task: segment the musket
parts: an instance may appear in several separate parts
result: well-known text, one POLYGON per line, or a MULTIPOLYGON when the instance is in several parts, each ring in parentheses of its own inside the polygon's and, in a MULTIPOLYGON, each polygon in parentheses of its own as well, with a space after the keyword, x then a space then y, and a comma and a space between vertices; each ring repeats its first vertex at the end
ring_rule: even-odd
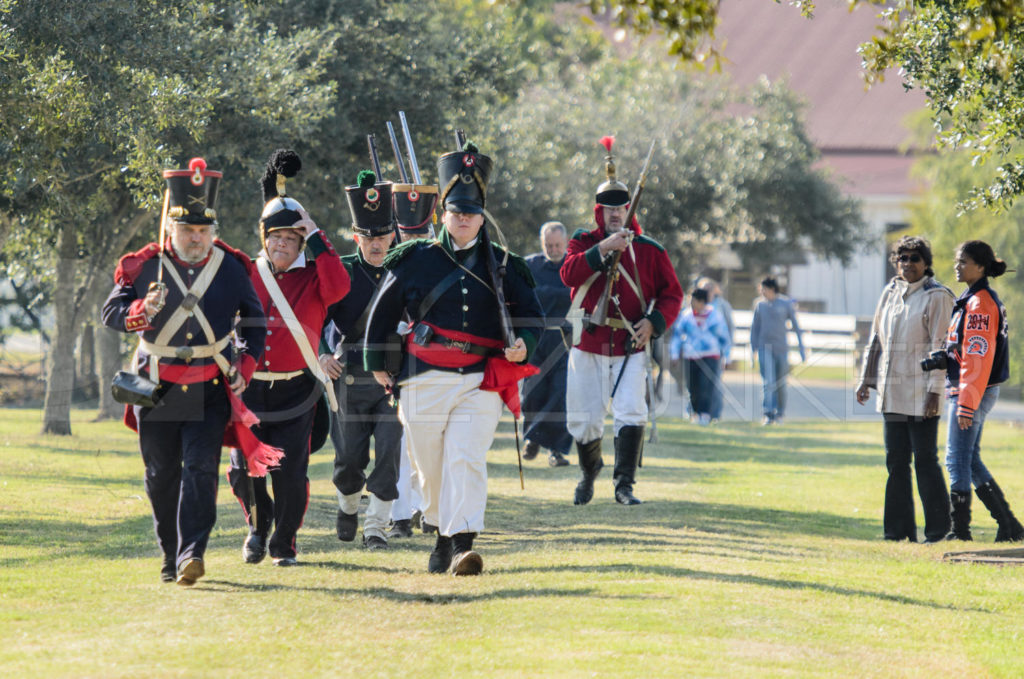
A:
POLYGON ((408 155, 410 168, 414 182, 418 185, 422 183, 418 165, 413 145, 410 131, 404 111, 399 111, 399 116, 408 155))
POLYGON ((382 177, 380 169, 380 164, 375 139, 375 137, 372 133, 367 135, 367 140, 372 166, 378 182, 382 181, 382 177))
MULTIPOLYGON (((606 325, 608 316, 608 307, 614 285, 619 276, 618 270, 623 250, 618 250, 611 255, 605 286, 590 316, 587 328, 591 331, 598 326, 606 325)), ((653 139, 636 185, 624 223, 623 229, 627 230, 627 239, 631 241, 633 235, 630 228, 643 192, 656 140, 653 139)))
POLYGON ((461 151, 464 147, 466 142, 466 136, 463 130, 461 128, 456 130, 455 134, 456 140, 457 150, 461 151))
MULTIPOLYGON (((169 189, 165 189, 164 198, 159 228, 159 247, 157 280, 149 284, 148 291, 152 291, 157 290, 162 291, 166 291, 166 286, 163 281, 165 254, 166 227, 169 203, 169 189)), ((160 306, 162 309, 163 303, 161 300, 160 306)))
POLYGON ((402 158, 396 135, 392 124, 389 119, 386 124, 397 166, 402 183, 409 184, 409 179, 402 158))

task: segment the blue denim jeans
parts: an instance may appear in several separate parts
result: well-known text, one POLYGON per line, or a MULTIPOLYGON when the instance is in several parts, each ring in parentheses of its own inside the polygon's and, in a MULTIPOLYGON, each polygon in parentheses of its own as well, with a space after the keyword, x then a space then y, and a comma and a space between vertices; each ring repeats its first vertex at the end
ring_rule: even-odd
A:
POLYGON ((759 369, 763 383, 763 414, 772 419, 783 418, 786 402, 786 383, 789 370, 787 350, 778 353, 761 347, 758 352, 759 369))
POLYGON ((992 476, 982 462, 980 454, 980 442, 985 418, 994 406, 999 394, 999 386, 990 386, 986 390, 974 415, 971 426, 965 430, 961 430, 957 423, 957 398, 948 399, 948 427, 946 465, 950 481, 950 490, 970 494, 973 485, 978 487, 992 480, 992 476))

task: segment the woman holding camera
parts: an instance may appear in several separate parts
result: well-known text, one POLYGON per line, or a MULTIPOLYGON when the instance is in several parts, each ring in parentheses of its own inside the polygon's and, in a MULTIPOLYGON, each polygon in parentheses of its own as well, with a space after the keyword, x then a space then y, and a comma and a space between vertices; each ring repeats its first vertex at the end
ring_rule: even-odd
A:
POLYGON ((1012 513, 1000 489, 980 458, 980 442, 984 421, 998 398, 999 387, 1009 376, 1007 337, 1008 331, 1005 310, 995 291, 989 287, 989 277, 998 277, 1007 271, 1006 262, 996 258, 991 246, 984 242, 974 240, 962 243, 957 249, 955 257, 956 278, 968 286, 955 303, 946 343, 947 361, 947 394, 949 398, 949 423, 946 464, 950 479, 953 530, 948 539, 971 540, 970 526, 971 484, 975 486, 977 495, 999 525, 995 542, 1024 540, 1024 528, 1012 513))
POLYGON ((883 526, 885 539, 918 541, 910 467, 913 460, 925 520, 925 542, 943 541, 950 529, 949 499, 937 454, 937 436, 944 377, 941 370, 925 372, 920 365, 921 360, 933 351, 942 349, 953 304, 953 292, 933 279, 931 246, 924 238, 905 236, 896 243, 890 259, 898 273, 885 287, 877 306, 856 395, 858 402, 864 405, 872 387, 878 392, 877 408, 884 416, 883 430, 888 476, 885 491, 883 526))

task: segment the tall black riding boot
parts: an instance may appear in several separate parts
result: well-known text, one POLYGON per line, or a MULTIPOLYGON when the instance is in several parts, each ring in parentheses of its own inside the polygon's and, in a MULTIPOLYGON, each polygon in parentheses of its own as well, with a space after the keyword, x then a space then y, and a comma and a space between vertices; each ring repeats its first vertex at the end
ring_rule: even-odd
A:
POLYGON ((952 540, 973 541, 970 530, 971 512, 971 493, 952 490, 950 494, 952 509, 951 513, 953 528, 946 540, 952 540))
POLYGON ((574 505, 584 505, 590 502, 593 496, 594 482, 603 466, 603 462, 601 454, 601 437, 588 443, 576 442, 579 464, 581 471, 581 476, 575 490, 574 505))
POLYGON ((642 452, 644 441, 644 426, 622 426, 615 438, 615 463, 613 475, 613 480, 615 488, 615 498, 618 503, 625 505, 638 505, 642 502, 634 496, 632 491, 635 480, 635 474, 642 452))
POLYGON ((454 575, 478 575, 482 572, 483 564, 482 557, 472 549, 474 539, 477 533, 465 532, 452 535, 453 549, 453 556, 451 566, 451 570, 454 575))
POLYGON ((995 542, 1014 542, 1024 540, 1024 528, 1011 511, 1000 488, 994 479, 976 488, 975 492, 997 523, 998 527, 995 542))

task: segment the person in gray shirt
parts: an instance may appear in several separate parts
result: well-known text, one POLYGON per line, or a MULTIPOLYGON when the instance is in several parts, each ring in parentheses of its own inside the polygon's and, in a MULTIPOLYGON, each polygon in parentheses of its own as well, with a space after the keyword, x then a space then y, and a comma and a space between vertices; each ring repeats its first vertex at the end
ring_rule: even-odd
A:
POLYGON ((779 293, 778 283, 773 277, 766 277, 760 283, 761 298, 756 301, 750 333, 750 348, 759 364, 763 383, 764 397, 763 401, 764 425, 781 424, 784 415, 786 400, 786 383, 789 370, 788 355, 787 320, 797 337, 801 361, 806 360, 801 331, 797 322, 794 303, 791 299, 779 293))

